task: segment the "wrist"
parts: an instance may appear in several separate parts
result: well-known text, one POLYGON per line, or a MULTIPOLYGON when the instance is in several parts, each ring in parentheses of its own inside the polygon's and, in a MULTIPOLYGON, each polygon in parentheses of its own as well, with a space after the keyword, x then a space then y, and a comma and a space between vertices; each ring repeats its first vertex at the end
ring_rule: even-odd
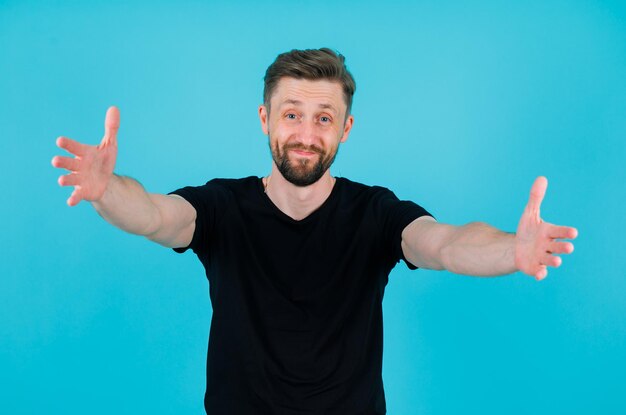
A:
POLYGON ((111 204, 114 198, 116 191, 115 189, 118 189, 123 180, 122 177, 115 174, 112 174, 108 179, 100 196, 100 197, 90 201, 95 208, 99 211, 103 209, 107 206, 111 204))

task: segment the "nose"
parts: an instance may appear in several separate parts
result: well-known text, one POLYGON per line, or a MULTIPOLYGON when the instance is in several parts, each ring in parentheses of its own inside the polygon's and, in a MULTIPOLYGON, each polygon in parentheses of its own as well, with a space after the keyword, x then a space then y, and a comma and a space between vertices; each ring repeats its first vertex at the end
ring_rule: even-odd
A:
POLYGON ((316 144, 317 146, 319 143, 319 137, 315 120, 306 118, 301 122, 298 134, 300 140, 304 145, 309 146, 316 144))

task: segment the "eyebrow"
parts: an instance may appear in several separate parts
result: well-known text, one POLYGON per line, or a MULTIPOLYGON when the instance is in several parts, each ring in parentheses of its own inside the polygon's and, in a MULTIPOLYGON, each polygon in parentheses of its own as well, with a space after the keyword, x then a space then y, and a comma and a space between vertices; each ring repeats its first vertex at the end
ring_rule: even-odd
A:
MULTIPOLYGON (((287 99, 281 103, 281 107, 282 106, 286 104, 292 104, 297 106, 303 104, 303 102, 299 100, 291 99, 287 99)), ((323 104, 319 104, 319 108, 325 109, 329 109, 335 112, 337 112, 337 111, 333 105, 325 103, 321 103, 323 104)))

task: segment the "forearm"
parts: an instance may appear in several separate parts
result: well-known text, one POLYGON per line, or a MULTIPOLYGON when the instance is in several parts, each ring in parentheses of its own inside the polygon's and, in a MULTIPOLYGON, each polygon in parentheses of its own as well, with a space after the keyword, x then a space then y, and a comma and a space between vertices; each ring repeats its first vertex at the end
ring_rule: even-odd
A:
POLYGON ((159 210, 141 184, 132 178, 113 175, 107 184, 105 192, 100 200, 91 202, 97 212, 107 221, 117 227, 127 232, 139 235, 147 236, 154 233, 159 228, 161 220, 159 210))
POLYGON ((530 199, 518 224, 516 234, 506 233, 484 223, 475 222, 462 226, 455 226, 438 223, 430 216, 423 216, 414 220, 402 232, 402 252, 408 261, 418 267, 435 270, 448 270, 455 273, 478 276, 492 276, 508 274, 519 271, 541 280, 547 276, 547 267, 559 267, 562 259, 557 255, 573 253, 574 245, 559 239, 574 239, 577 235, 577 229, 570 227, 553 225, 542 220, 539 214, 539 207, 545 193, 547 181, 544 177, 539 177, 534 183, 530 193, 530 199))
POLYGON ((448 271, 459 274, 478 276, 495 276, 509 274, 517 271, 515 264, 515 234, 503 232, 487 224, 479 222, 474 222, 455 228, 441 249, 440 258, 442 266, 448 271))

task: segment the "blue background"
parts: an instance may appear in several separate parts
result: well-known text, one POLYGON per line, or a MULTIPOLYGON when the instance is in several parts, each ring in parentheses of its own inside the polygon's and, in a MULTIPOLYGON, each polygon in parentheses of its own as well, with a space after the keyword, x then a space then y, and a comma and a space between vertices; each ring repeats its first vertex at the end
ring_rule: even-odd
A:
POLYGON ((575 252, 542 283, 520 274, 490 280, 398 267, 391 274, 384 301, 385 325, 384 378, 389 414, 626 414, 626 285, 624 268, 626 119, 626 6, 618 1, 543 1, 361 2, 303 1, 236 2, 0 1, 0 149, 3 184, 0 217, 0 405, 4 414, 71 414, 202 413, 207 340, 211 309, 202 267, 193 254, 180 255, 106 224, 87 202, 70 209, 65 203, 70 191, 55 184, 60 171, 50 166, 59 134, 96 145, 101 138, 106 107, 118 104, 122 114, 117 172, 138 178, 150 192, 166 192, 213 178, 268 174, 270 155, 257 118, 264 71, 278 53, 294 48, 331 47, 344 54, 358 84, 353 110, 356 122, 350 140, 343 145, 332 173, 366 183, 383 185, 431 210, 440 221, 458 225, 479 219, 513 232, 535 176, 542 174, 551 180, 542 211, 545 220, 579 228, 575 252))

